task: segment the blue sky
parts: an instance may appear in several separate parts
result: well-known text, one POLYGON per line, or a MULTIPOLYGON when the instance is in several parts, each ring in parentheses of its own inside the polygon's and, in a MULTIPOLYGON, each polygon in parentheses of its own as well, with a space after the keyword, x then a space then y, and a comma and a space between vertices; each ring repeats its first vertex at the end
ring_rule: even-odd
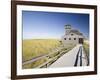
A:
POLYGON ((84 36, 89 37, 89 14, 85 14, 73 13, 68 13, 52 12, 47 12, 31 11, 22 11, 22 17, 23 33, 23 39, 41 39, 56 38, 61 38, 61 36, 63 36, 65 32, 64 27, 64 25, 68 24, 72 25, 73 30, 74 29, 78 29, 81 33, 82 32, 84 36))

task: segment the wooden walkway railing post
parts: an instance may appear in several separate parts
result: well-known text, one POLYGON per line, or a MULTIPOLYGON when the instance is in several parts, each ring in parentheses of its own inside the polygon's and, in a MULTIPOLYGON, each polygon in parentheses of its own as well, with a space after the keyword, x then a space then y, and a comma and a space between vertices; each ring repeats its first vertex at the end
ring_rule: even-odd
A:
POLYGON ((37 67, 37 68, 46 67, 47 67, 54 62, 61 56, 64 55, 62 54, 66 52, 70 49, 68 49, 64 51, 60 51, 65 48, 63 46, 62 44, 61 46, 57 48, 50 53, 46 55, 42 55, 35 58, 33 58, 29 60, 23 62, 22 65, 24 65, 32 63, 41 59, 45 58, 46 57, 51 59, 47 59, 49 60, 44 63, 38 66, 37 67), (55 53, 57 52, 59 53, 55 56, 51 58, 50 56, 55 53))

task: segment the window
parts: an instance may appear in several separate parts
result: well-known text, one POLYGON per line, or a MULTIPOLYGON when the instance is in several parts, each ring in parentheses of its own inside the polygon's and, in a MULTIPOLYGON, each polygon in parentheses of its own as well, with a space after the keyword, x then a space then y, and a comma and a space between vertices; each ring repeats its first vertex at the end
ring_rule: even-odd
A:
POLYGON ((71 40, 71 38, 68 39, 71 40))
POLYGON ((73 34, 70 35, 73 36, 73 34))
POLYGON ((76 40, 76 38, 73 39, 76 40))
POLYGON ((63 39, 66 40, 66 38, 63 39))

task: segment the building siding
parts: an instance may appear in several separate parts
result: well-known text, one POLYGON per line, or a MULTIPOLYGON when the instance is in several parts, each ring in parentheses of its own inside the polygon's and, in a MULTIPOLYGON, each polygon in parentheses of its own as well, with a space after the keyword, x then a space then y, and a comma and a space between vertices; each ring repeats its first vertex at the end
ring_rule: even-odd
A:
POLYGON ((71 44, 75 45, 73 44, 79 44, 79 38, 83 38, 83 36, 75 34, 76 33, 70 33, 70 34, 62 36, 62 43, 65 45, 63 46, 69 45, 73 45, 71 44), (73 34, 73 35, 72 36, 72 34, 73 34), (75 39, 74 40, 74 38, 75 38, 75 39))

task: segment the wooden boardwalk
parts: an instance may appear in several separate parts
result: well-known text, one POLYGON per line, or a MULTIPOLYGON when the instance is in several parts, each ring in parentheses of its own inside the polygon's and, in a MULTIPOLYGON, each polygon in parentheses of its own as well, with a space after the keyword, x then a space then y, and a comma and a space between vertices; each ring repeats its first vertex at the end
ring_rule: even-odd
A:
POLYGON ((79 45, 75 45, 77 46, 73 48, 73 49, 66 53, 55 62, 51 65, 50 64, 49 68, 62 67, 76 66, 87 66, 88 60, 87 62, 87 57, 82 45, 83 44, 77 44, 79 45))

